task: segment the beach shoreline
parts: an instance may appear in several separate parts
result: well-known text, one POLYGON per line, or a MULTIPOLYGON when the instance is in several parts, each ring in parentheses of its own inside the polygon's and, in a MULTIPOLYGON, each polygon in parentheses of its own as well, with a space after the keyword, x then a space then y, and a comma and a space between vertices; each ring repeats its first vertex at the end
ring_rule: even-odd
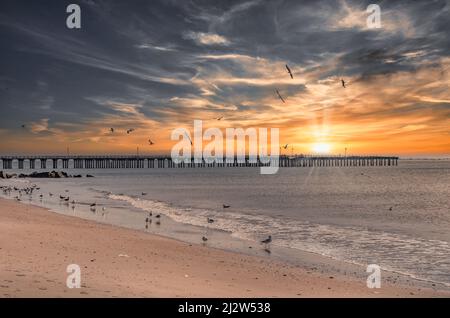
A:
POLYGON ((274 260, 211 248, 206 246, 186 243, 156 235, 58 214, 43 208, 0 198, 0 297, 450 297, 450 291, 396 284, 384 283, 380 289, 368 289, 365 281, 345 275, 325 273, 313 268, 306 268, 274 260), (68 264, 78 264, 81 269, 81 288, 70 289, 65 285, 68 275, 66 271, 68 264))

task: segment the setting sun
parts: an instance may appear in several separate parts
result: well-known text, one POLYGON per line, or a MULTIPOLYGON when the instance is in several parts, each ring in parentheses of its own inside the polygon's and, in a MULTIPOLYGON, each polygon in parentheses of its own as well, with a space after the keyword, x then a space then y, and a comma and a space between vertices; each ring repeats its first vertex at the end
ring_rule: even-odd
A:
POLYGON ((330 151, 331 147, 329 144, 325 143, 314 143, 312 147, 312 151, 315 153, 324 154, 328 154, 330 151))

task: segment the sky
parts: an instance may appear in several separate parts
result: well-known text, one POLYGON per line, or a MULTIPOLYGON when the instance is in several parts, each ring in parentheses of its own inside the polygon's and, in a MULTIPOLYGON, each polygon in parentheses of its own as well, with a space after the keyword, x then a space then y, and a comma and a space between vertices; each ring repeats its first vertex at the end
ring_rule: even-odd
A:
POLYGON ((337 154, 368 154, 415 156, 438 156, 450 154, 450 1, 319 1, 305 0, 193 1, 104 1, 94 0, 42 1, 5 0, 0 5, 0 154, 33 153, 79 153, 136 153, 161 154, 169 153, 175 142, 170 139, 172 129, 184 127, 192 131, 194 120, 203 120, 204 128, 280 128, 280 144, 290 144, 284 152, 295 153, 325 152, 337 154), (68 29, 66 8, 72 2, 81 7, 81 29, 68 29), (371 3, 377 3, 381 10, 381 28, 368 28, 366 7, 371 3), (286 63, 293 72, 293 80, 287 72, 286 63), (277 97, 276 89, 283 96, 285 104, 277 97), (136 129, 131 134, 125 132, 130 128, 136 129))

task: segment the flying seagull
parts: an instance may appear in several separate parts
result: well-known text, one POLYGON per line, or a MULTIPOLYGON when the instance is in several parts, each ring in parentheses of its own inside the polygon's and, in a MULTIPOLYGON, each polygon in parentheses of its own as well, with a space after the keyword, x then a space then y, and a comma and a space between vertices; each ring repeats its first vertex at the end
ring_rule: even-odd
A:
POLYGON ((149 145, 154 145, 154 143, 150 138, 149 141, 148 139, 149 145))
POLYGON ((206 238, 208 237, 203 236, 202 239, 205 243, 208 239, 206 238))
POLYGON ((289 74, 291 78, 292 79, 293 79, 293 75, 291 71, 291 70, 287 64, 285 65, 287 70, 287 71, 289 74))
POLYGON ((26 127, 25 124, 22 124, 21 127, 24 128, 26 127))
POLYGON ((341 81, 343 88, 346 88, 345 83, 346 83, 342 78, 341 81))
POLYGON ((114 128, 110 128, 110 132, 113 133, 114 133, 114 128))
POLYGON ((129 134, 135 130, 136 129, 133 128, 129 129, 125 132, 127 132, 127 134, 129 134))
POLYGON ((278 96, 281 100, 284 104, 285 102, 285 101, 279 92, 277 88, 276 91, 276 92, 278 96))
POLYGON ((185 131, 185 134, 189 140, 192 147, 193 143, 191 139, 187 133, 185 131))
POLYGON ((285 149, 287 149, 288 145, 289 144, 287 144, 282 147, 285 149))
POLYGON ((227 205, 223 204, 223 208, 226 209, 226 208, 230 208, 230 205, 227 205))
POLYGON ((223 119, 223 116, 221 116, 215 119, 219 121, 223 119))

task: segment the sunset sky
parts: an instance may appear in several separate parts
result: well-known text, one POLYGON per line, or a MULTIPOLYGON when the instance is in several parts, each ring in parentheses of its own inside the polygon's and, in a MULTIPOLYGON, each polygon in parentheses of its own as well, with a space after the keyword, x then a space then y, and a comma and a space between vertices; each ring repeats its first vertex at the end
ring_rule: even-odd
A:
POLYGON ((280 128, 280 143, 292 145, 295 153, 310 153, 320 150, 334 154, 343 153, 346 147, 349 154, 397 154, 403 156, 437 156, 450 154, 450 1, 259 1, 99 1, 95 0, 47 1, 2 1, 0 12, 0 153, 65 153, 68 146, 71 153, 135 153, 138 146, 142 153, 167 154, 176 142, 170 140, 171 131, 179 126, 193 130, 193 120, 202 119, 205 127, 276 127, 280 128), (81 8, 81 30, 67 29, 66 5, 77 2, 81 8), (366 7, 371 3, 379 3, 381 10, 381 29, 368 29, 366 7), (286 72, 285 63, 292 69, 294 80, 286 72), (277 97, 276 88, 285 99, 285 104, 277 97), (341 86, 341 77, 346 81, 346 89, 341 86), (136 128, 130 135, 124 132, 130 128, 136 128), (148 146, 149 137, 156 143, 148 146))

